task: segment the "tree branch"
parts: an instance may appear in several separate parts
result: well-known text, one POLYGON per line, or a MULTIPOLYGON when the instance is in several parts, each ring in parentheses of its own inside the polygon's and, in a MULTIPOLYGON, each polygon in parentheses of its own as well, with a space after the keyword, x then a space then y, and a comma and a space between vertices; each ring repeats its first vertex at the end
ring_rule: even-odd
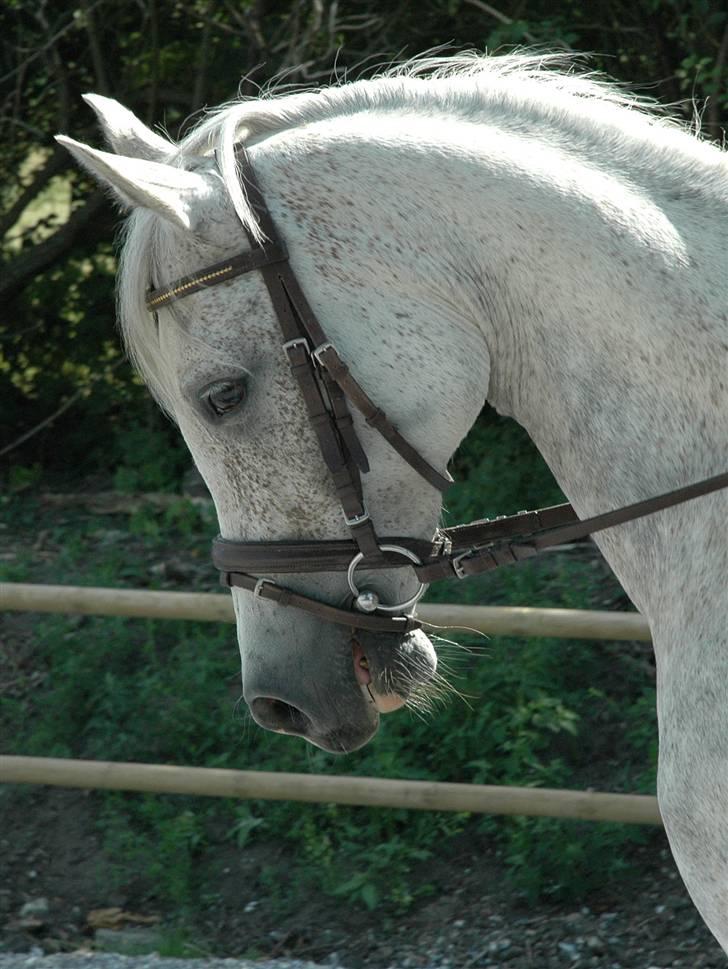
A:
POLYGON ((98 92, 104 95, 109 95, 111 91, 107 77, 102 46, 99 39, 93 6, 89 4, 88 0, 82 0, 82 7, 84 15, 86 32, 89 40, 89 44, 98 92))
MULTIPOLYGON (((480 0, 465 0, 466 3, 480 10, 499 22, 505 25, 511 25, 515 22, 509 17, 489 4, 480 0)), ((534 35, 524 31, 523 37, 530 43, 535 44, 538 42, 534 35)))
MULTIPOLYGON (((70 87, 67 69, 64 60, 60 54, 57 46, 57 42, 54 38, 48 45, 44 53, 48 63, 49 73, 55 77, 58 88, 58 100, 59 104, 58 123, 63 130, 67 129, 70 115, 70 87)), ((45 15, 44 7, 41 7, 36 14, 36 18, 42 27, 49 33, 51 28, 45 15)))
MULTIPOLYGON (((24 60, 9 72, 0 78, 0 84, 14 77, 25 69, 30 64, 49 50, 56 42, 59 39, 72 30, 79 28, 76 19, 72 17, 70 21, 66 24, 46 41, 42 46, 31 53, 29 57, 24 60)), ((94 10, 107 1, 105 0, 96 0, 89 8, 90 11, 94 10)))
POLYGON ((159 93, 160 55, 159 21, 157 0, 150 0, 149 9, 150 42, 151 52, 151 71, 148 106, 146 120, 150 126, 156 117, 159 93))
MULTIPOLYGON (((489 3, 483 2, 483 0, 464 0, 464 2, 478 9, 492 17, 504 25, 510 25, 514 23, 513 19, 494 7, 489 3)), ((532 44, 539 44, 538 39, 531 33, 524 30, 523 35, 525 40, 532 44)), ((554 41, 565 50, 570 51, 574 50, 566 42, 557 37, 554 41)))
MULTIPOLYGON (((92 223, 105 209, 111 214, 105 192, 101 188, 89 196, 84 205, 74 211, 66 223, 51 236, 3 266, 3 271, 0 277, 0 300, 11 300, 27 285, 29 281, 49 266, 71 248, 80 232, 92 223)), ((95 235, 101 237, 107 231, 107 223, 105 219, 100 219, 95 226, 95 235)), ((109 219, 109 230, 112 223, 109 219)))
POLYGON ((68 154, 61 146, 56 146, 53 152, 42 166, 35 173, 30 183, 22 189, 20 196, 0 218, 0 240, 13 227, 29 203, 38 195, 51 179, 66 167, 68 162, 68 154))
POLYGON ((196 60, 196 70, 190 107, 191 111, 196 111, 203 105, 207 83, 207 71, 208 67, 211 29, 210 20, 206 17, 203 21, 202 34, 196 60))
MULTIPOLYGON (((53 423, 84 396, 88 396, 90 389, 88 385, 80 387, 55 411, 32 428, 25 432, 0 450, 0 458, 15 449, 53 423)), ((121 357, 107 369, 112 372, 125 362, 125 358, 121 357)), ((92 374, 91 379, 92 385, 107 374, 92 374)))

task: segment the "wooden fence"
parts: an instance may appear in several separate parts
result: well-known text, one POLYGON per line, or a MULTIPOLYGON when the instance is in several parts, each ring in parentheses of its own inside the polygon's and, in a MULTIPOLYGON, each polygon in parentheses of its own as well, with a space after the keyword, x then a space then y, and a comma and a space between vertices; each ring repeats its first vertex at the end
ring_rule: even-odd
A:
POLYGON ((0 756, 0 782, 25 783, 92 789, 104 789, 251 799, 282 800, 410 809, 557 817, 584 820, 658 825, 662 824, 655 798, 651 796, 468 784, 364 777, 249 771, 150 764, 70 760, 51 758, 0 756))
MULTIPOLYGON (((235 622, 230 595, 12 583, 0 583, 0 610, 28 611, 222 622, 235 622)), ((548 608, 476 606, 426 603, 418 606, 418 615, 428 623, 448 627, 462 627, 493 635, 530 636, 611 640, 650 641, 650 633, 646 620, 638 613, 575 610, 548 608)))
MULTIPOLYGON (((36 757, 0 756, 0 782, 255 799, 286 800, 411 809, 557 817, 581 820, 662 825, 656 798, 652 796, 389 779, 230 770, 164 765, 83 761, 36 757)), ((0 583, 0 609, 12 610, 234 622, 230 596, 223 595, 0 583)), ((647 624, 639 614, 516 607, 487 607, 431 604, 421 606, 419 613, 424 620, 435 625, 468 627, 487 634, 625 640, 650 640, 647 624)))

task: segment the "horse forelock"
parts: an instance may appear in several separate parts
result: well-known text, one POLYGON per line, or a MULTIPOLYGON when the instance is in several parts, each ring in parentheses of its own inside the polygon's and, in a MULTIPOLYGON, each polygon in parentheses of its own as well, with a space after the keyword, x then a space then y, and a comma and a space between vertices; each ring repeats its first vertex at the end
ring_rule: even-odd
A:
POLYGON ((164 309, 152 315, 146 307, 146 293, 157 281, 155 266, 161 242, 165 234, 165 222, 150 210, 138 208, 128 218, 122 233, 123 242, 117 279, 117 316, 124 344, 131 361, 160 406, 169 416, 174 417, 174 377, 169 363, 161 352, 159 337, 159 315, 169 313, 164 309))

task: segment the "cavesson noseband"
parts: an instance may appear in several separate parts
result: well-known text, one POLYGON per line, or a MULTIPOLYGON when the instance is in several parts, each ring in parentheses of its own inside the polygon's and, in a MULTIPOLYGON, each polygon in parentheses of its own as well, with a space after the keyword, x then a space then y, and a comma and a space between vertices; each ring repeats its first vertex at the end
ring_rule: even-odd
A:
POLYGON ((453 481, 447 472, 437 471, 403 436, 352 375, 333 344, 329 340, 304 295, 289 262, 287 251, 266 205, 247 152, 238 145, 237 154, 249 202, 267 242, 260 244, 246 226, 250 249, 147 293, 147 307, 152 312, 178 299, 252 271, 259 271, 264 279, 283 337, 282 343, 351 533, 350 540, 307 541, 237 542, 218 537, 213 541, 212 558, 224 585, 246 589, 265 599, 304 610, 322 619, 360 629, 403 634, 422 625, 411 613, 429 583, 443 578, 464 578, 531 557, 541 551, 632 520, 728 486, 728 472, 582 521, 569 503, 444 529, 440 528, 430 542, 406 537, 379 538, 364 502, 361 475, 369 471, 369 462, 354 427, 349 407, 350 402, 364 418, 419 475, 443 493, 453 481), (345 571, 353 600, 351 609, 334 606, 283 587, 259 573, 314 573, 345 571), (384 606, 375 592, 357 588, 354 572, 361 565, 368 570, 412 567, 421 585, 408 601, 384 606))

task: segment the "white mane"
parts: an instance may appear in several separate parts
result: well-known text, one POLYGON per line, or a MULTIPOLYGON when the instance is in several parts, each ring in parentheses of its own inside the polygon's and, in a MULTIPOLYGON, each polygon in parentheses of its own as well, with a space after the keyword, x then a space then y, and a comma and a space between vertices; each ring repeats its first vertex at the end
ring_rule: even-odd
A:
MULTIPOLYGON (((473 53, 447 57, 419 57, 370 79, 292 93, 276 93, 275 84, 263 97, 236 101, 213 110, 171 150, 168 162, 186 168, 191 159, 215 153, 229 196, 242 223, 259 233, 239 180, 234 148, 237 143, 251 144, 273 133, 335 116, 402 111, 455 118, 472 123, 491 122, 506 130, 540 137, 545 144, 567 145, 598 165, 612 171, 624 170, 628 159, 631 177, 642 171, 653 184, 658 181, 688 192, 726 192, 726 155, 702 140, 686 124, 659 114, 655 104, 626 91, 597 75, 576 72, 574 60, 562 54, 485 56, 473 53)), ((138 208, 127 223, 119 277, 119 315, 124 341, 134 362, 162 406, 171 410, 156 333, 143 296, 152 282, 156 247, 172 243, 168 228, 154 213, 138 208)))

